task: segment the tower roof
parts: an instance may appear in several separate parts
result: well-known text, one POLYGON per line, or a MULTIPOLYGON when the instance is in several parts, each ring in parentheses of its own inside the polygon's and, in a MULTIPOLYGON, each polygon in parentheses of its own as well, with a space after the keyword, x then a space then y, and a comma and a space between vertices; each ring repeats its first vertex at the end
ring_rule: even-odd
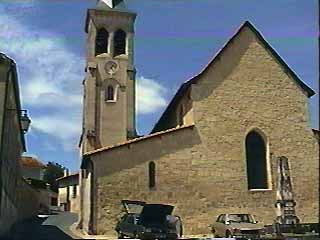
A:
POLYGON ((98 0, 96 8, 109 10, 112 9, 117 9, 119 10, 124 9, 122 10, 127 9, 124 0, 98 0))
POLYGON ((132 16, 135 20, 135 18, 137 14, 134 12, 128 9, 125 2, 127 1, 123 0, 98 0, 96 1, 96 5, 94 8, 88 9, 86 18, 85 31, 87 34, 88 32, 88 26, 91 12, 97 11, 102 12, 111 12, 124 14, 132 16))

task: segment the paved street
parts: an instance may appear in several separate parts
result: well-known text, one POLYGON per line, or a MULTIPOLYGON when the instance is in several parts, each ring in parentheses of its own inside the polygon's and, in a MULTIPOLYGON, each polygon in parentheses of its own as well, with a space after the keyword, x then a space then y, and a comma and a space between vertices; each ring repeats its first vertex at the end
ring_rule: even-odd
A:
POLYGON ((51 215, 47 218, 40 218, 38 217, 28 221, 21 223, 14 227, 13 231, 9 234, 10 235, 2 240, 14 240, 27 239, 34 240, 32 239, 39 240, 58 240, 56 239, 62 240, 79 239, 79 237, 74 236, 69 229, 71 225, 77 221, 77 214, 71 213, 60 213, 55 215, 51 215))
MULTIPOLYGON (((77 214, 67 212, 63 212, 58 214, 53 215, 43 218, 38 217, 28 221, 23 222, 15 226, 9 236, 0 239, 1 240, 52 240, 64 240, 81 239, 81 237, 74 235, 70 230, 71 225, 77 222, 77 214)), ((318 240, 319 238, 312 236, 302 236, 298 237, 285 237, 284 240, 318 240)), ((193 240, 212 240, 215 238, 196 236, 190 236, 184 239, 193 240)), ((91 236, 91 239, 108 239, 102 236, 91 236)), ((274 238, 263 238, 266 239, 271 240, 274 238)), ((90 238, 88 235, 84 238, 90 238)), ((224 240, 224 238, 219 238, 220 240, 224 240)))

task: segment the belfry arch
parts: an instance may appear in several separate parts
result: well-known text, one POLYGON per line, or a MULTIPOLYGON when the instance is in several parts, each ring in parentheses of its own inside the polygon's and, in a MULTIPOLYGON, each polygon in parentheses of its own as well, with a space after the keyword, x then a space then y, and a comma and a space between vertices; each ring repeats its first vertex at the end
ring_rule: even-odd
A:
POLYGON ((121 54, 126 54, 126 32, 121 29, 118 29, 114 34, 114 56, 123 55, 121 54))
POLYGON ((108 51, 108 47, 109 35, 108 31, 104 28, 100 28, 97 32, 95 43, 95 54, 96 56, 103 53, 107 53, 108 51))

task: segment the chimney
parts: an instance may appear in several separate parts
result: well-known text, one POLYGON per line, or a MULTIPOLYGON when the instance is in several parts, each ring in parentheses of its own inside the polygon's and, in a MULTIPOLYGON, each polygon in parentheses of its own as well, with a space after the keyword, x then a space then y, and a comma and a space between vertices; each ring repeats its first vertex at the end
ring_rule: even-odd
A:
POLYGON ((64 174, 63 177, 69 176, 69 171, 66 167, 64 170, 64 174))

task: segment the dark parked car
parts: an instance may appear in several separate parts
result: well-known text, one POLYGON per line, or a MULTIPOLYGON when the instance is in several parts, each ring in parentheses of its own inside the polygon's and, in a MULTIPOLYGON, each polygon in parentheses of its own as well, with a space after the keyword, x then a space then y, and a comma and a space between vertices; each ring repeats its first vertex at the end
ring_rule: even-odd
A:
POLYGON ((147 204, 144 202, 137 201, 123 200, 122 202, 126 211, 126 213, 120 220, 117 224, 115 229, 118 233, 118 237, 121 238, 127 237, 139 239, 176 239, 182 235, 182 225, 180 217, 171 215, 174 207, 170 205, 158 204, 147 204))

